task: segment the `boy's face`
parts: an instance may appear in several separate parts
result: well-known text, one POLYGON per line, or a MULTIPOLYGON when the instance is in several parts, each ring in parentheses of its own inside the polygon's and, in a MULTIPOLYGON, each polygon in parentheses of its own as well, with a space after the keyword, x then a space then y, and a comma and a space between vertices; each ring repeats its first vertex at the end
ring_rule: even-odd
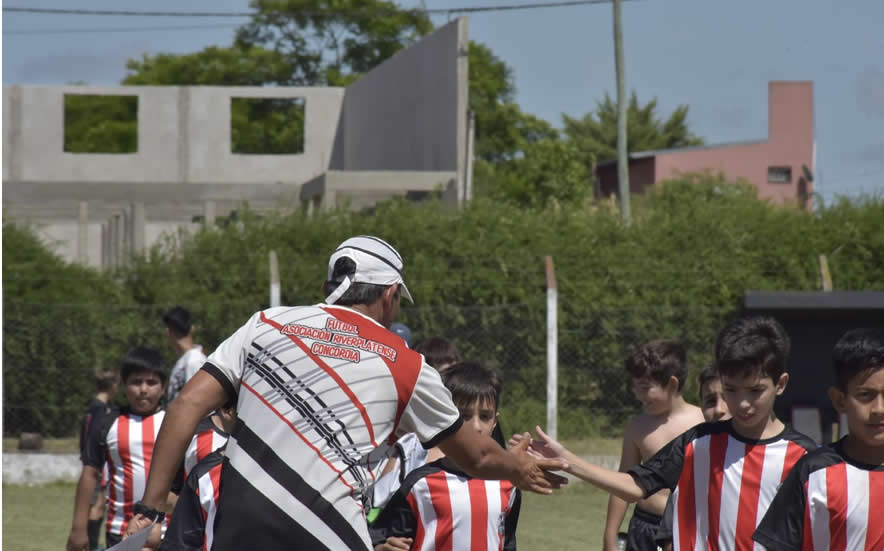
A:
POLYGON ((722 386, 720 379, 712 379, 701 386, 700 392, 701 398, 701 410, 704 417, 705 421, 709 422, 713 421, 726 420, 731 418, 728 407, 723 395, 722 386))
POLYGON ((165 384, 158 374, 145 370, 132 373, 124 382, 126 395, 129 405, 134 413, 141 415, 145 415, 153 413, 158 407, 159 403, 165 392, 165 384))
MULTIPOLYGON (((658 382, 646 377, 632 380, 632 390, 637 400, 641 402, 644 412, 650 415, 657 415, 665 413, 669 410, 673 392, 671 388, 672 384, 666 387, 662 386, 658 382)), ((677 390, 677 381, 674 386, 677 390)))
POLYGON ((788 374, 783 373, 777 382, 773 381, 769 376, 759 373, 743 377, 732 377, 721 375, 721 381, 723 393, 726 404, 736 426, 745 430, 763 429, 770 418, 776 396, 780 395, 785 390, 788 379, 788 374))
POLYGON ((497 422, 497 412, 493 403, 489 400, 476 400, 471 406, 458 408, 465 424, 474 428, 480 435, 490 436, 494 427, 497 422))
POLYGON ((830 389, 830 396, 835 407, 838 412, 846 415, 850 435, 863 445, 868 447, 879 448, 884 447, 884 365, 867 376, 862 375, 851 378, 847 386, 846 392, 834 387, 830 389))

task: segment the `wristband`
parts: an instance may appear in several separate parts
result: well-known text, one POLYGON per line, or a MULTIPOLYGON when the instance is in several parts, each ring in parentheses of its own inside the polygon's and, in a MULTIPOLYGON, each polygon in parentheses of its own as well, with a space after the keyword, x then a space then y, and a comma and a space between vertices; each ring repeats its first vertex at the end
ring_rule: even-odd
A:
POLYGON ((139 501, 133 505, 133 513, 136 515, 142 515, 154 522, 160 523, 165 519, 165 512, 153 508, 146 505, 143 502, 139 501))

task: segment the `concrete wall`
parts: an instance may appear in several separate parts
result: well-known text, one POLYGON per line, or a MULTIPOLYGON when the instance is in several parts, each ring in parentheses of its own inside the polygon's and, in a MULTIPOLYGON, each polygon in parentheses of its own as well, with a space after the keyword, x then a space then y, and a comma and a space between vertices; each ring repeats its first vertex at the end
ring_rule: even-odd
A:
POLYGON ((813 192, 812 182, 803 181, 802 164, 813 170, 813 86, 811 82, 770 82, 769 87, 769 134, 767 142, 727 146, 691 149, 657 154, 655 181, 659 182, 681 173, 711 169, 724 172, 729 179, 744 178, 758 188, 760 197, 770 199, 778 203, 796 204, 801 199, 799 189, 809 195, 813 192), (791 167, 792 181, 787 184, 768 182, 768 167, 791 167))
POLYGON ((342 122, 335 144, 331 170, 370 170, 450 171, 463 174, 468 93, 467 24, 466 18, 460 18, 444 26, 411 47, 401 51, 347 88, 343 104, 342 122))
POLYGON ((3 183, 52 182, 88 183, 101 182, 154 184, 159 183, 233 183, 242 184, 284 182, 300 184, 328 169, 344 93, 342 88, 177 87, 145 86, 107 87, 68 86, 6 86, 4 90, 3 139, 3 183), (122 95, 138 97, 138 152, 130 154, 88 154, 63 152, 65 94, 122 95), (303 153, 290 155, 249 155, 231 153, 230 106, 232 97, 305 98, 305 145, 303 153))

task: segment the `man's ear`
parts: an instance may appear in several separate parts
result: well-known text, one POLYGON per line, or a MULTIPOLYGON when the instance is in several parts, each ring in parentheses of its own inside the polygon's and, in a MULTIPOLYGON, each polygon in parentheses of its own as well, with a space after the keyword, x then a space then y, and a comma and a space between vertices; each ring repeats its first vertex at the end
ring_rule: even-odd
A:
POLYGON ((385 302, 390 302, 394 299, 394 295, 395 295, 399 288, 399 284, 394 284, 387 287, 383 292, 382 297, 385 302))
POLYGON ((775 383, 776 391, 776 395, 782 395, 786 388, 789 380, 789 373, 783 373, 775 383))
POLYGON ((828 390, 828 395, 836 411, 840 414, 845 413, 845 404, 846 396, 844 392, 835 386, 831 386, 828 390))

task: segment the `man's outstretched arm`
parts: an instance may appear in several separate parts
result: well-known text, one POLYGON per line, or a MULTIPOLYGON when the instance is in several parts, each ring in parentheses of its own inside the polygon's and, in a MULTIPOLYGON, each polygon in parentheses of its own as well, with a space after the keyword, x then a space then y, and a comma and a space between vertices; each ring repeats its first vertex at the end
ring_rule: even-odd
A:
MULTIPOLYGON (((153 458, 144 495, 142 501, 146 506, 159 510, 165 510, 167 496, 182 459, 200 421, 228 401, 227 391, 215 377, 201 369, 185 386, 170 406, 160 429, 153 452, 153 458)), ((136 515, 129 524, 126 535, 131 535, 149 525, 151 521, 141 515, 136 515)), ((159 527, 147 544, 155 548, 159 541, 159 527)))

